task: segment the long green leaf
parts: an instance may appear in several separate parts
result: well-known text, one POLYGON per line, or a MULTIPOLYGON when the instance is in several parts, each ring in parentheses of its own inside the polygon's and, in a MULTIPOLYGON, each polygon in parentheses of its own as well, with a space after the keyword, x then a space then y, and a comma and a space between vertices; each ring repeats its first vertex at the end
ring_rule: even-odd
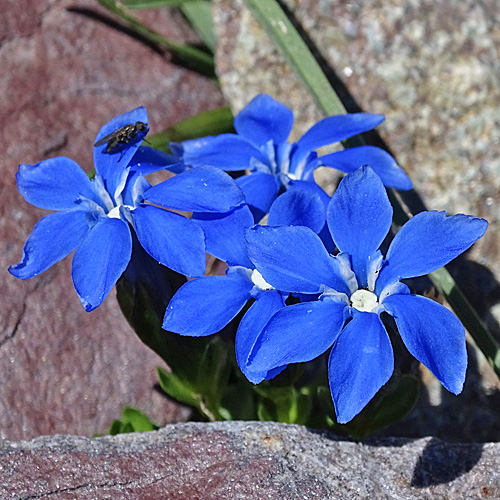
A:
POLYGON ((165 7, 178 7, 183 5, 183 4, 196 1, 197 0, 126 0, 122 2, 125 7, 132 9, 139 9, 137 10, 165 7))
POLYGON ((212 14, 211 4, 210 0, 128 0, 123 2, 126 7, 132 9, 149 9, 165 7, 179 7, 190 23, 192 27, 202 41, 213 54, 215 52, 216 38, 212 14))
POLYGON ((135 32, 145 38, 149 41, 165 48, 194 69, 210 77, 215 78, 215 74, 214 63, 212 55, 196 48, 188 45, 175 42, 159 34, 145 25, 138 19, 129 13, 128 9, 119 2, 115 0, 98 0, 100 4, 105 7, 119 17, 128 26, 135 32))
POLYGON ((346 112, 342 103, 332 88, 326 76, 320 66, 295 28, 283 11, 278 2, 274 0, 244 0, 246 5, 264 29, 272 41, 280 51, 294 72, 302 81, 309 92, 315 99, 320 107, 326 115, 342 114, 346 112))
POLYGON ((224 133, 233 132, 233 116, 230 107, 222 107, 209 111, 205 112, 189 118, 176 124, 164 131, 147 137, 147 139, 151 147, 168 152, 168 142, 177 142, 202 137, 209 135, 216 135, 224 133))
POLYGON ((211 52, 214 53, 216 46, 216 37, 213 19, 211 2, 207 0, 195 0, 191 1, 185 2, 180 6, 181 10, 188 20, 196 33, 211 52))
MULTIPOLYGON (((325 115, 346 113, 346 110, 315 58, 279 4, 277 0, 244 0, 244 2, 264 29, 296 74, 302 81, 325 115)), ((487 329, 472 306, 466 299, 456 283, 447 270, 443 268, 429 275, 436 286, 446 299, 469 332, 477 345, 500 378, 500 348, 491 334, 487 329)), ((394 194, 390 193, 395 212, 395 217, 398 223, 403 223, 408 217, 398 199, 394 194)))

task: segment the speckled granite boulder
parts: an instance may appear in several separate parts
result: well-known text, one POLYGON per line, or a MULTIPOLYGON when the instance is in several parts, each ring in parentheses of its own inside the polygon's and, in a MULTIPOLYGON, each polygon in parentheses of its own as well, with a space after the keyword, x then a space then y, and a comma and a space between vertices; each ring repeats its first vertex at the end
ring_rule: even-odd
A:
MULTIPOLYGON (((450 3, 445 0, 406 2, 399 0, 368 2, 343 2, 339 0, 317 0, 310 2, 284 0, 286 4, 351 94, 346 105, 352 112, 358 106, 365 112, 386 113, 387 120, 379 129, 381 134, 414 181, 417 190, 432 209, 469 213, 489 219, 491 226, 487 235, 477 244, 472 253, 474 260, 491 268, 499 280, 500 266, 498 251, 500 244, 500 145, 499 140, 500 84, 500 7, 496 1, 450 3)), ((214 0, 214 12, 219 39, 217 65, 224 93, 237 113, 256 93, 267 92, 291 107, 297 116, 294 131, 295 139, 322 115, 241 0, 214 0)))
POLYGON ((430 438, 413 441, 393 438, 372 440, 360 443, 343 440, 333 435, 310 430, 304 427, 273 423, 233 422, 208 424, 194 423, 170 425, 156 432, 90 439, 60 435, 16 443, 0 442, 0 497, 16 499, 41 498, 83 500, 113 499, 224 500, 267 500, 392 499, 396 500, 437 498, 441 500, 500 498, 500 444, 452 445, 430 438))
MULTIPOLYGON (((429 209, 472 214, 488 219, 490 226, 487 233, 468 254, 468 259, 460 259, 453 269, 469 298, 478 309, 494 334, 500 339, 500 210, 500 144, 499 140, 500 92, 500 4, 494 0, 474 2, 380 0, 373 2, 344 2, 340 0, 283 0, 291 13, 320 51, 348 92, 345 103, 347 110, 386 113, 387 121, 378 128, 383 139, 412 178, 416 189, 429 209)), ((214 0, 214 12, 219 39, 216 63, 223 91, 237 113, 256 93, 267 92, 294 109, 296 121, 292 137, 296 139, 322 115, 314 103, 241 0, 214 0)), ((499 440, 500 383, 481 354, 471 344, 468 380, 463 394, 459 399, 449 395, 427 372, 422 373, 427 385, 422 394, 422 405, 413 412, 411 422, 387 431, 400 435, 437 435, 456 440, 499 440)), ((339 176, 331 171, 320 172, 319 181, 328 189, 333 190, 339 176)))

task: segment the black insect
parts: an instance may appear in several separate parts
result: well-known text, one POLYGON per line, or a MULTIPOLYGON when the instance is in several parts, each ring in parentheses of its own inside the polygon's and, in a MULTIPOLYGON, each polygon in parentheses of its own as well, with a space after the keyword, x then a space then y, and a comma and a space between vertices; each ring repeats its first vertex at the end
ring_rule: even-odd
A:
MULTIPOLYGON (((113 154, 118 152, 122 153, 126 146, 133 142, 140 134, 147 133, 148 127, 145 123, 138 121, 134 124, 128 124, 121 127, 95 142, 94 147, 98 147, 106 143, 107 143, 104 153, 113 154)), ((121 153, 120 157, 119 162, 121 159, 121 153)))

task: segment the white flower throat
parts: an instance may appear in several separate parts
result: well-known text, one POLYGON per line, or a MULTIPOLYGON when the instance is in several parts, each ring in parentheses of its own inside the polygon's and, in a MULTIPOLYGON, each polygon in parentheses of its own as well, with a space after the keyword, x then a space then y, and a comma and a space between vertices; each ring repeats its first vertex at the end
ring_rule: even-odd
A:
POLYGON ((251 274, 251 280, 259 289, 264 290, 270 290, 274 289, 274 287, 265 281, 265 280, 260 272, 255 269, 254 269, 251 274))
POLYGON ((351 306, 360 311, 366 312, 370 312, 378 306, 378 299, 376 294, 368 290, 364 289, 358 289, 351 295, 350 302, 351 306))

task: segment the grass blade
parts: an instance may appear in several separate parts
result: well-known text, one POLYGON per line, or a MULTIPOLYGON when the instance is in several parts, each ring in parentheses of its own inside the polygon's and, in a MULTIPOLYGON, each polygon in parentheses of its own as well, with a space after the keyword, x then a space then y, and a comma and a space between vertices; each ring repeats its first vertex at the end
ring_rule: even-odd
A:
POLYGON ((331 86, 327 78, 306 44, 290 21, 277 1, 273 0, 243 0, 246 5, 264 29, 272 41, 280 51, 294 72, 302 81, 308 91, 315 99, 321 109, 327 116, 346 113, 344 106, 331 86))
POLYGON ((189 139, 192 139, 209 135, 217 135, 223 133, 233 132, 233 116, 230 107, 221 107, 189 118, 176 124, 164 131, 147 137, 148 142, 150 146, 165 152, 169 152, 168 145, 169 142, 178 142, 189 139))
POLYGON ((213 19, 211 2, 207 0, 190 0, 192 1, 183 2, 181 6, 180 5, 181 10, 188 20, 194 30, 209 50, 213 53, 215 53, 216 43, 216 37, 213 19))
POLYGON ((138 9, 136 10, 148 9, 164 7, 177 7, 181 6, 185 3, 197 1, 195 0, 126 0, 122 2, 124 6, 130 9, 138 9))
POLYGON ((129 28, 149 41, 164 48, 190 66, 206 76, 215 77, 215 72, 213 56, 203 51, 188 45, 175 42, 159 34, 145 25, 128 11, 129 10, 116 0, 98 0, 100 4, 119 17, 129 28))

